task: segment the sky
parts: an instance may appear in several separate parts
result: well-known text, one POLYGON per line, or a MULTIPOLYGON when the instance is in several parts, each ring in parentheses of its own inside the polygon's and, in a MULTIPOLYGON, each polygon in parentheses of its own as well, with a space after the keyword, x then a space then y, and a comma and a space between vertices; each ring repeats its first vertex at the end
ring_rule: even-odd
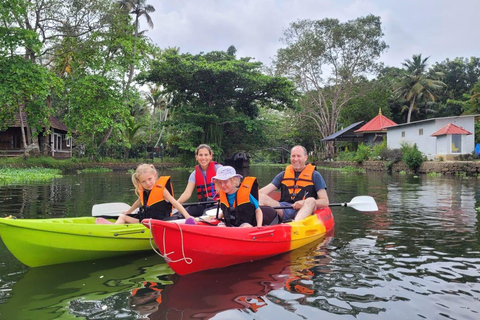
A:
MULTIPOLYGON (((480 14, 480 0, 291 0, 147 0, 146 3, 154 6, 156 11, 150 14, 155 26, 145 34, 160 48, 179 47, 181 53, 204 53, 217 50, 226 51, 231 44, 237 48, 237 57, 251 57, 269 67, 278 49, 284 47, 281 38, 291 22, 304 19, 319 20, 326 18, 336 18, 342 23, 372 14, 381 18, 384 40, 389 47, 379 60, 389 66, 402 67, 402 62, 416 54, 422 54, 422 57, 430 57, 428 61, 429 65, 458 57, 469 58, 473 56, 480 57, 480 14)), ((143 22, 141 29, 147 29, 147 25, 143 22)))

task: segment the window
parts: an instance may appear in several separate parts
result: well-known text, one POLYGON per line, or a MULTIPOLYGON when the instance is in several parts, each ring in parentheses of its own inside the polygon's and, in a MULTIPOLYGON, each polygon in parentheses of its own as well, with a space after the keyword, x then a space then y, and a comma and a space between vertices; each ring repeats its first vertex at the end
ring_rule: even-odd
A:
POLYGON ((55 151, 61 151, 63 149, 62 146, 62 135, 57 133, 54 133, 53 136, 53 146, 52 150, 55 151))
POLYGON ((66 147, 70 147, 71 145, 71 138, 72 137, 68 138, 66 136, 65 134, 66 147))
POLYGON ((454 153, 462 153, 461 142, 461 135, 452 135, 451 152, 454 153))
POLYGON ((419 134, 420 136, 423 135, 423 128, 420 128, 419 130, 419 134))
POLYGON ((22 144, 22 139, 21 135, 14 135, 12 136, 11 145, 12 149, 20 149, 22 144))
POLYGON ((405 137, 405 131, 402 131, 401 136, 404 137, 405 137))

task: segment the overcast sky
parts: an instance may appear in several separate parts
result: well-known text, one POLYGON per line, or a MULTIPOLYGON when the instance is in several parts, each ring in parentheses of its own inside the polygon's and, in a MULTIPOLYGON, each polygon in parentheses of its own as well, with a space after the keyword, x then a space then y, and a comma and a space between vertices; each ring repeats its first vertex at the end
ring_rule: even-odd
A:
MULTIPOLYGON (((429 64, 459 57, 480 57, 480 0, 154 0, 146 0, 157 9, 151 16, 155 26, 145 34, 161 48, 179 47, 181 53, 190 53, 195 54, 217 50, 226 51, 231 44, 237 48, 237 57, 251 57, 269 66, 279 48, 284 46, 280 39, 291 22, 301 19, 320 20, 326 18, 335 18, 343 22, 371 14, 381 17, 384 40, 389 47, 380 59, 387 65, 399 67, 405 59, 411 59, 413 54, 420 54, 424 57, 430 56, 429 64)), ((147 24, 143 23, 142 29, 146 29, 147 24)))

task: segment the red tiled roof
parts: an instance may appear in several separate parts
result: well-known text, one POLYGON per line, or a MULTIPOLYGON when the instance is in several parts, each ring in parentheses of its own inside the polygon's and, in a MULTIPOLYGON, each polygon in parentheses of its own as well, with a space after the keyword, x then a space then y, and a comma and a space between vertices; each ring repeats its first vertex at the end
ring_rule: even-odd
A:
POLYGON ((382 115, 380 110, 378 115, 360 128, 354 131, 357 132, 372 132, 385 131, 386 128, 392 126, 397 125, 395 122, 382 115))
POLYGON ((448 124, 437 131, 430 136, 438 136, 452 134, 468 135, 472 134, 472 133, 452 123, 448 123, 448 124))

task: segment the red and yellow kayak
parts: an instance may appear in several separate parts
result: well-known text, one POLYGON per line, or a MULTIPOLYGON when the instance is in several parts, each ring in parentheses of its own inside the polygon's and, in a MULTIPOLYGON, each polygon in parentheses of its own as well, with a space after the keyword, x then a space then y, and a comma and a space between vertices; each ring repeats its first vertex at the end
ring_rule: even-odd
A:
POLYGON ((319 239, 332 230, 334 226, 334 219, 329 207, 318 210, 312 215, 300 221, 294 221, 271 226, 240 228, 218 227, 199 223, 192 225, 168 222, 158 220, 148 219, 141 222, 150 229, 155 243, 168 264, 176 273, 183 275, 210 269, 220 268, 241 263, 267 258, 296 249, 319 239))

